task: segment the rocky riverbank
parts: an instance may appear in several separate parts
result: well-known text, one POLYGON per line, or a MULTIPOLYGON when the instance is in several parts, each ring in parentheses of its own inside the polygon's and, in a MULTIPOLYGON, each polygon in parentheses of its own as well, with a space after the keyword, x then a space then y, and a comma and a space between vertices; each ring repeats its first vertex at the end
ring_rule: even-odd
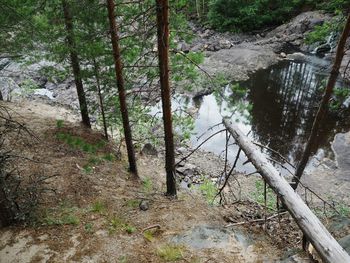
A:
MULTIPOLYGON (((196 37, 191 44, 182 42, 178 44, 178 50, 185 52, 192 51, 200 51, 204 52, 205 57, 202 69, 213 76, 220 74, 224 75, 229 81, 240 81, 248 79, 250 74, 258 70, 266 68, 276 63, 281 59, 291 59, 286 55, 299 51, 306 52, 310 52, 316 47, 306 45, 304 41, 307 34, 312 31, 315 26, 321 24, 330 19, 329 15, 318 11, 313 11, 300 14, 289 22, 270 31, 247 35, 248 34, 219 33, 209 29, 190 23, 193 32, 196 37)), ((44 66, 50 66, 62 70, 62 66, 47 61, 43 61, 30 65, 16 63, 8 58, 0 58, 0 85, 1 91, 5 100, 13 100, 17 98, 25 96, 31 99, 38 97, 46 98, 49 103, 56 102, 63 105, 68 105, 74 109, 78 109, 77 96, 74 83, 73 78, 68 76, 63 76, 50 79, 43 76, 42 70, 44 66)), ((204 88, 202 87, 196 87, 188 96, 194 96, 204 88)), ((343 69, 348 65, 345 58, 343 65, 343 69)))

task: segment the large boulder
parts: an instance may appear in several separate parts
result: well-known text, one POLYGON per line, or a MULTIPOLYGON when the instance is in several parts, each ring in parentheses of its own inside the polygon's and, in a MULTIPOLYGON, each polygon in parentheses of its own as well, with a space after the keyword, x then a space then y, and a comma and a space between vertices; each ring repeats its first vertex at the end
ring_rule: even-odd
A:
POLYGON ((259 46, 251 45, 242 45, 234 48, 228 49, 224 49, 214 52, 209 53, 204 62, 203 67, 209 74, 215 75, 221 73, 231 80, 237 81, 248 80, 248 75, 260 69, 264 69, 278 62, 278 55, 274 53, 272 49, 259 46))
POLYGON ((276 38, 281 40, 286 41, 292 42, 299 38, 303 38, 305 33, 309 32, 317 25, 321 25, 330 18, 328 15, 320 11, 311 11, 302 13, 294 18, 289 22, 280 26, 273 30, 269 32, 266 36, 268 38, 276 38))

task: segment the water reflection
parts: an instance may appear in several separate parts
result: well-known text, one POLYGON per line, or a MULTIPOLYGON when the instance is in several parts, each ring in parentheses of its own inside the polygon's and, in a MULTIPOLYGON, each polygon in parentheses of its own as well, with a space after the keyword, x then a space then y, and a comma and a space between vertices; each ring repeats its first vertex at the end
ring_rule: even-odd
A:
MULTIPOLYGON (((307 62, 284 61, 266 70, 260 71, 252 75, 250 80, 239 84, 248 90, 245 96, 239 96, 232 87, 226 87, 223 92, 206 96, 194 102, 194 106, 198 108, 198 116, 195 123, 195 133, 201 134, 214 124, 221 122, 222 115, 231 116, 233 121, 238 121, 241 129, 245 132, 252 131, 250 135, 253 139, 281 153, 294 163, 298 162, 312 126, 312 122, 315 116, 327 75, 328 62, 311 56, 307 62)), ((349 119, 329 114, 326 118, 319 136, 317 148, 325 149, 326 154, 330 154, 330 143, 337 132, 349 131, 349 119)), ((223 133, 204 145, 205 149, 220 154, 225 146, 226 137, 223 133)), ((248 172, 253 170, 252 166, 243 167, 244 157, 241 157, 238 166, 238 170, 248 172)), ((230 158, 232 161, 237 151, 237 147, 230 147, 230 158)), ((192 143, 196 145, 202 140, 198 141, 196 136, 192 136, 192 143)), ((337 85, 345 85, 339 81, 337 85)), ((217 126, 216 130, 221 129, 217 126)))

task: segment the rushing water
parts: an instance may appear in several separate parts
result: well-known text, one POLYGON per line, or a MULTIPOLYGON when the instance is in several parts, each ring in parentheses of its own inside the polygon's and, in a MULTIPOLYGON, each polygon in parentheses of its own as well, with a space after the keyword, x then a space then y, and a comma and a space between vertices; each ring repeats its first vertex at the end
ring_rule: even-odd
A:
MULTIPOLYGON (((237 122, 240 128, 254 140, 275 150, 287 158, 294 164, 299 160, 310 132, 312 125, 322 93, 322 89, 328 76, 329 62, 315 57, 308 57, 307 61, 283 61, 278 64, 267 69, 259 71, 252 75, 248 81, 239 83, 241 89, 234 85, 228 86, 223 90, 203 97, 190 103, 190 106, 198 110, 195 124, 194 135, 190 138, 194 147, 211 134, 223 128, 219 126, 215 127, 204 136, 197 138, 212 126, 221 122, 223 116, 231 116, 232 120, 237 122)), ((332 157, 332 152, 330 146, 335 134, 339 132, 349 131, 350 125, 350 119, 338 116, 334 114, 328 114, 320 132, 317 148, 313 152, 318 151, 319 157, 332 157)), ((225 149, 226 139, 226 133, 221 133, 203 145, 203 149, 219 154, 225 149)), ((249 173, 255 170, 250 164, 242 165, 246 160, 245 156, 241 154, 237 166, 238 171, 249 173)), ((231 145, 229 149, 229 158, 231 163, 233 162, 238 150, 237 146, 231 145)), ((294 169, 282 160, 278 160, 290 170, 294 169)), ((279 159, 265 149, 264 151, 272 158, 279 159)), ((286 170, 282 167, 281 174, 287 174, 286 170)), ((342 82, 338 81, 337 85, 344 86, 342 82)), ((178 103, 186 103, 185 98, 178 103)))

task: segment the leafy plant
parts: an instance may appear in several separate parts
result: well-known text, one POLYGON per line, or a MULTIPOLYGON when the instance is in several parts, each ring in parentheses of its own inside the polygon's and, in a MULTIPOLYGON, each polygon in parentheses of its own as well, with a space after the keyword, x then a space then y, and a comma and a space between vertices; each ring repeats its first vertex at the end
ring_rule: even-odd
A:
POLYGON ((114 161, 115 160, 115 156, 111 153, 109 153, 104 155, 103 154, 102 159, 103 159, 107 161, 114 161))
POLYGON ((147 177, 142 181, 142 186, 144 191, 147 193, 151 192, 153 189, 153 184, 151 178, 147 177))
POLYGON ((205 178, 201 185, 200 184, 199 189, 201 192, 205 197, 207 201, 210 205, 214 205, 215 203, 215 199, 217 192, 217 188, 211 180, 207 178, 205 178))
POLYGON ((59 119, 57 120, 56 121, 56 127, 59 129, 63 127, 64 125, 64 120, 59 119))
POLYGON ((91 207, 91 212, 98 213, 102 214, 103 213, 106 211, 106 206, 103 202, 99 201, 96 201, 91 207))
POLYGON ((121 218, 114 216, 113 218, 109 220, 109 233, 112 234, 113 232, 120 231, 124 231, 130 234, 134 233, 136 230, 137 229, 133 226, 125 222, 125 220, 121 218))
POLYGON ((93 172, 93 168, 89 165, 84 165, 83 168, 85 173, 89 174, 93 172))
POLYGON ((66 203, 62 203, 59 208, 55 209, 49 209, 45 211, 45 215, 44 216, 41 220, 42 224, 51 226, 52 225, 79 225, 80 221, 78 217, 75 213, 76 212, 76 208, 72 207, 67 207, 66 203))
MULTIPOLYGON (((260 205, 263 206, 265 205, 264 188, 264 184, 262 180, 257 180, 255 183, 256 190, 252 193, 252 196, 255 201, 260 205)), ((268 210, 274 211, 276 206, 276 198, 274 193, 272 189, 267 186, 266 197, 266 205, 268 210)))
POLYGON ((87 233, 92 233, 93 231, 93 223, 86 223, 84 227, 84 228, 87 233))
POLYGON ((350 95, 350 89, 343 87, 335 87, 333 91, 333 94, 332 99, 330 102, 329 107, 331 111, 338 111, 342 106, 344 102, 350 95))
POLYGON ((35 90, 36 89, 40 88, 39 87, 35 81, 31 79, 27 79, 25 80, 20 84, 25 94, 32 94, 35 90))

